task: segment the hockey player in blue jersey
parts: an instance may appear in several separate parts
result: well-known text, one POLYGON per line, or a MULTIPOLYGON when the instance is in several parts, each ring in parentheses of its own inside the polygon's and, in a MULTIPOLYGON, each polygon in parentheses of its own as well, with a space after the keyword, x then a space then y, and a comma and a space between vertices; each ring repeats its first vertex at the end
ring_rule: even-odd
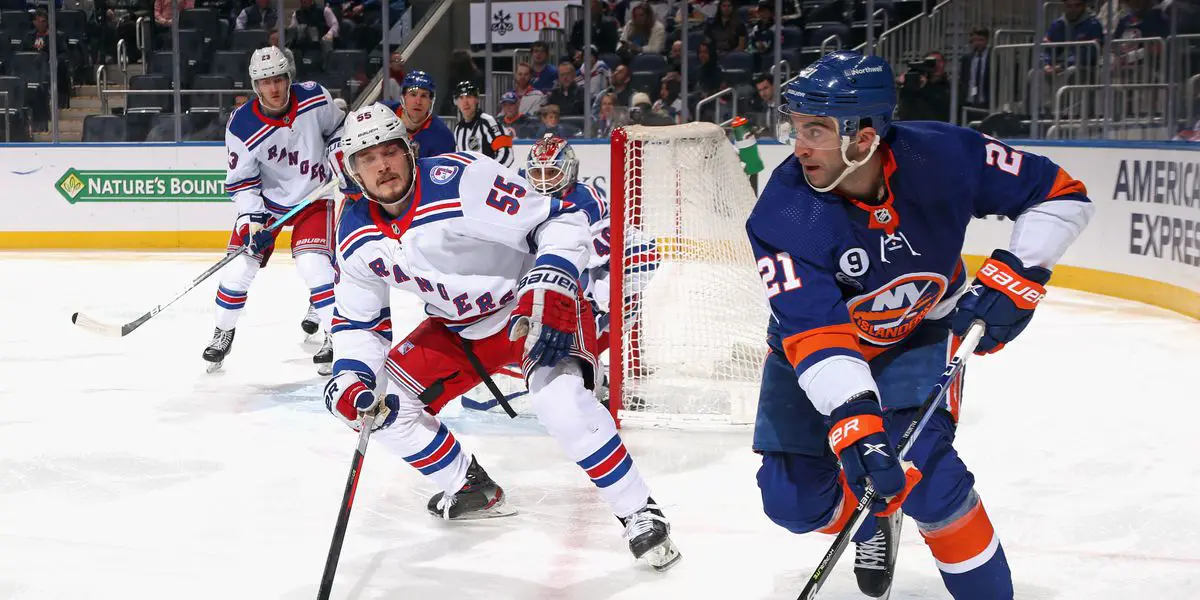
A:
POLYGON ((436 101, 436 88, 432 77, 424 71, 412 71, 406 75, 401 85, 402 98, 400 103, 389 102, 385 103, 400 116, 417 151, 419 159, 455 152, 456 148, 452 132, 446 124, 432 112, 436 101))
POLYGON ((987 327, 976 354, 995 352, 1013 340, 1028 324, 1055 265, 1088 222, 1093 209, 1083 186, 1046 158, 1016 150, 976 132, 943 123, 890 121, 895 107, 894 77, 886 60, 838 51, 807 67, 785 91, 781 110, 795 137, 794 154, 776 168, 746 226, 773 314, 753 442, 763 461, 757 476, 766 515, 793 533, 841 531, 869 480, 884 500, 871 507, 872 516, 858 533, 855 570, 861 590, 874 598, 888 594, 902 510, 920 529, 950 594, 958 600, 1007 600, 1014 597, 1010 569, 969 471, 953 446, 962 376, 951 385, 948 407, 935 415, 906 457, 913 467, 906 473, 897 459, 895 445, 944 368, 958 337, 977 319, 987 327), (971 283, 960 255, 970 219, 999 214, 1016 221, 1009 248, 995 250, 971 283))

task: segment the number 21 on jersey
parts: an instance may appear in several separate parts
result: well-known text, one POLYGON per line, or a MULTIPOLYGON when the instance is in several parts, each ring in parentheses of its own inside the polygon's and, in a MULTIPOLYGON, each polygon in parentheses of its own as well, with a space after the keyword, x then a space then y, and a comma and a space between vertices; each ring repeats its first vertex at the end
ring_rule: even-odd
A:
POLYGON ((772 298, 781 293, 801 288, 801 281, 796 274, 795 265, 789 254, 785 252, 781 252, 773 256, 766 256, 759 259, 758 264, 759 272, 766 289, 768 299, 772 298), (776 280, 782 275, 782 281, 776 280))

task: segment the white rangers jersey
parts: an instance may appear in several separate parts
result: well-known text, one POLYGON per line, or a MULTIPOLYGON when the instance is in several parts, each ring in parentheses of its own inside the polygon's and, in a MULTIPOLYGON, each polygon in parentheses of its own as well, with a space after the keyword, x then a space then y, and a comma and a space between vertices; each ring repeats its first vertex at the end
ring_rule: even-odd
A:
POLYGON ((425 303, 424 312, 467 339, 478 340, 502 331, 516 302, 517 281, 535 264, 550 264, 579 276, 591 257, 588 215, 569 203, 539 194, 516 172, 480 154, 463 152, 418 159, 412 203, 400 218, 391 219, 377 203, 364 199, 347 208, 339 221, 337 255, 340 276, 335 286, 336 305, 331 329, 335 351, 334 375, 349 370, 372 376, 382 368, 391 340, 389 288, 393 287, 417 294, 425 303))
POLYGON ((256 99, 238 108, 229 119, 226 135, 227 167, 226 190, 236 205, 239 214, 269 212, 279 216, 308 197, 333 176, 326 158, 326 149, 329 143, 340 137, 344 113, 334 104, 328 90, 313 82, 292 83, 289 111, 277 119, 265 115, 256 99))

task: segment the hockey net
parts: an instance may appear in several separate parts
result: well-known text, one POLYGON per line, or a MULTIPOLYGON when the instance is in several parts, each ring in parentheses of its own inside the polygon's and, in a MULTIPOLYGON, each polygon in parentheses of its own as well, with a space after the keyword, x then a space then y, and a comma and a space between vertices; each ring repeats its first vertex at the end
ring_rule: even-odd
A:
POLYGON ((609 405, 622 425, 685 427, 753 423, 763 360, 766 354, 766 329, 769 311, 743 224, 757 199, 734 148, 720 127, 707 122, 665 127, 631 126, 613 131, 611 138, 611 180, 612 230, 609 375, 609 405))

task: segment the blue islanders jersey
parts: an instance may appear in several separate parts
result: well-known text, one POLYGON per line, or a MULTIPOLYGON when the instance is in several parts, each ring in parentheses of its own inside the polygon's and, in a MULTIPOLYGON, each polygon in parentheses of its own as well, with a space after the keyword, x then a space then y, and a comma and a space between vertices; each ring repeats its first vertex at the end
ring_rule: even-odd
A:
POLYGON ((1028 266, 1052 267, 1086 224, 1092 210, 1084 186, 1045 157, 1018 151, 971 130, 941 123, 895 123, 877 150, 883 166, 883 197, 869 201, 815 191, 805 180, 801 163, 792 155, 776 169, 747 221, 747 230, 772 311, 771 329, 815 408, 826 415, 853 394, 874 387, 867 364, 903 341, 924 321, 945 318, 967 286, 967 276, 961 254, 968 223, 979 216, 1001 215, 1017 221, 1010 250, 1028 266))
MULTIPOLYGON (((418 158, 426 158, 456 152, 456 146, 452 132, 446 124, 438 117, 432 113, 416 131, 409 130, 409 136, 416 147, 418 158)), ((383 103, 390 108, 400 117, 403 113, 403 108, 400 102, 387 101, 383 103)))

